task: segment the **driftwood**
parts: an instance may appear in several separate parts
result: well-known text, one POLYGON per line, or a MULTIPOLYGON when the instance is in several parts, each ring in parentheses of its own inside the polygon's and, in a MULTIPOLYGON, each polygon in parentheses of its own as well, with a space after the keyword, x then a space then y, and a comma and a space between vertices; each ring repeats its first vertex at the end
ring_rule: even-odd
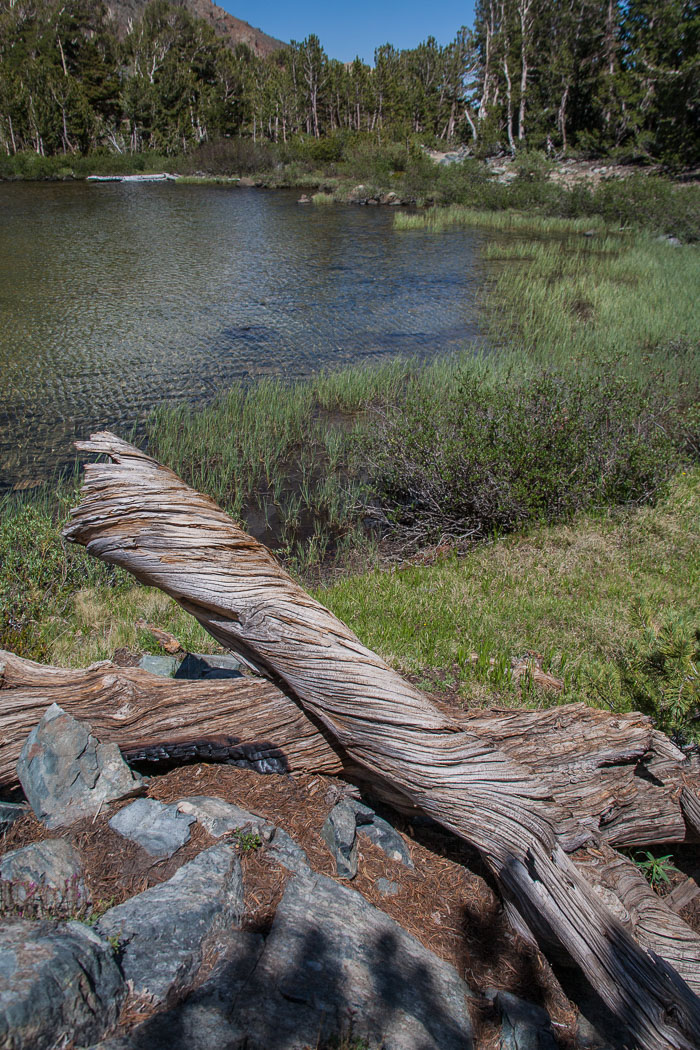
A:
POLYGON ((87 465, 83 497, 65 534, 100 558, 130 570, 139 580, 167 591, 221 643, 287 685, 308 715, 322 724, 366 777, 401 795, 479 849, 493 873, 511 910, 545 948, 557 945, 575 960, 639 1045, 649 1050, 671 1047, 692 1050, 700 1041, 700 1002, 687 983, 697 976, 697 937, 694 964, 688 967, 686 952, 650 952, 602 900, 591 882, 558 843, 556 830, 568 817, 546 783, 504 750, 461 728, 362 644, 350 630, 293 582, 264 547, 241 531, 213 502, 185 486, 176 476, 133 447, 104 432, 78 447, 111 457, 113 462, 87 465))

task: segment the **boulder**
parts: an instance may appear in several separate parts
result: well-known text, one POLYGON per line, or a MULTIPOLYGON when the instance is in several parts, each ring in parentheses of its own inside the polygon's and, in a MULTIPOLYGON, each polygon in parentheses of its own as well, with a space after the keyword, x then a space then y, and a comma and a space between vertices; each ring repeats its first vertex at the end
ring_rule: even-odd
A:
POLYGON ((467 1002, 471 992, 451 965, 440 960, 393 920, 369 904, 361 895, 329 878, 309 872, 291 879, 280 902, 262 955, 242 996, 229 1005, 228 1014, 251 1050, 296 1050, 338 1037, 362 1039, 389 1050, 467 1050, 474 1046, 467 1002))
POLYGON ((103 942, 94 931, 77 922, 60 923, 11 920, 0 925, 0 1045, 8 1050, 46 1050, 59 1045, 59 1040, 68 1036, 78 1045, 84 1045, 99 1038, 106 1029, 116 1022, 125 991, 123 979, 109 945, 103 942))
POLYGON ((70 843, 62 839, 47 839, 7 853, 0 860, 0 891, 3 912, 18 910, 26 917, 45 916, 48 912, 55 916, 77 914, 90 905, 90 896, 83 878, 83 868, 80 856, 70 843))
POLYGON ((487 989, 484 995, 492 1001, 500 1012, 502 1017, 501 1034, 499 1050, 557 1050, 557 1044, 551 1025, 549 1015, 543 1009, 504 990, 487 989))
POLYGON ((139 791, 144 783, 143 778, 128 768, 115 743, 101 743, 91 735, 89 726, 76 720, 57 705, 52 703, 26 740, 17 765, 18 776, 28 800, 36 816, 50 828, 66 826, 85 816, 94 816, 103 805, 139 791))
POLYGON ((190 839, 190 825, 195 822, 195 816, 178 811, 178 803, 165 804, 153 799, 138 799, 114 815, 109 822, 110 827, 125 838, 135 842, 151 855, 157 857, 170 857, 190 839))
POLYGON ((181 867, 169 881, 153 887, 104 913, 96 928, 102 937, 119 939, 122 971, 136 993, 151 996, 156 1001, 164 1001, 172 994, 181 993, 190 985, 200 965, 205 944, 220 930, 239 923, 243 908, 243 886, 239 859, 235 847, 222 844, 211 847, 181 867))
POLYGON ((127 1039, 104 1042, 92 1050, 228 1050, 245 1046, 247 1050, 296 1050, 323 1045, 365 1045, 393 1050, 470 1050, 474 1044, 468 1008, 469 989, 450 965, 441 961, 391 919, 348 888, 308 870, 288 883, 268 936, 236 930, 227 951, 208 978, 182 1002, 139 1025, 127 1039))

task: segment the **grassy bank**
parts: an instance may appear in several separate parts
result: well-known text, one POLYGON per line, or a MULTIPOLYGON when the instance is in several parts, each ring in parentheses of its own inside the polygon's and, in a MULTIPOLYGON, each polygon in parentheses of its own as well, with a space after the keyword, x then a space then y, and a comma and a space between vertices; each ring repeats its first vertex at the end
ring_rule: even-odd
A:
MULTIPOLYGON (((693 464, 700 456, 698 269, 697 251, 596 225, 596 236, 583 237, 582 223, 503 213, 469 214, 468 224, 494 230, 484 252, 490 263, 482 310, 493 348, 488 354, 465 353, 424 366, 400 359, 381 367, 352 369, 289 386, 277 381, 234 387, 206 409, 163 406, 147 427, 150 450, 197 488, 209 493, 311 585, 353 572, 321 596, 370 645, 401 669, 478 699, 511 702, 517 697, 508 672, 509 658, 535 649, 566 684, 562 699, 649 707, 666 728, 691 732, 689 691, 697 690, 697 619, 699 474, 693 464), (435 567, 372 568, 424 556, 426 548, 444 559, 435 567)), ((0 645, 36 659, 79 665, 112 655, 116 648, 152 649, 153 639, 135 623, 142 618, 172 631, 191 649, 212 648, 209 638, 170 601, 59 542, 59 526, 74 495, 69 486, 58 498, 7 499, 0 509, 0 645)), ((402 224, 401 236, 432 237, 431 222, 466 223, 465 211, 402 224)))
POLYGON ((293 187, 316 193, 315 203, 344 202, 391 193, 420 205, 461 206, 477 212, 497 213, 517 208, 540 218, 580 219, 587 228, 599 221, 609 225, 638 228, 677 236, 687 242, 700 237, 700 187, 642 171, 625 179, 611 178, 597 184, 566 185, 548 178, 554 164, 541 153, 519 153, 514 166, 515 179, 502 183, 485 162, 471 157, 458 165, 436 165, 425 153, 418 140, 378 143, 374 135, 359 134, 321 140, 299 137, 286 143, 253 142, 245 138, 206 143, 191 155, 165 156, 153 153, 42 157, 30 152, 0 158, 0 179, 84 178, 90 174, 124 174, 165 171, 181 175, 185 183, 207 181, 230 183, 239 178, 270 188, 293 187))

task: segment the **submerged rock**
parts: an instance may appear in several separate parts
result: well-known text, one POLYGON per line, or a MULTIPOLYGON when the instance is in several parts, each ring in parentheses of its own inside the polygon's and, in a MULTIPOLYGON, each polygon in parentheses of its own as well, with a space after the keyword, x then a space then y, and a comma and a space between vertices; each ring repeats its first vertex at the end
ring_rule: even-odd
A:
POLYGON ((18 776, 28 800, 36 816, 50 828, 66 826, 85 816, 94 816, 104 804, 120 799, 140 789, 144 779, 126 765, 116 744, 99 742, 90 732, 90 727, 69 715, 56 704, 52 704, 26 740, 17 765, 18 776))

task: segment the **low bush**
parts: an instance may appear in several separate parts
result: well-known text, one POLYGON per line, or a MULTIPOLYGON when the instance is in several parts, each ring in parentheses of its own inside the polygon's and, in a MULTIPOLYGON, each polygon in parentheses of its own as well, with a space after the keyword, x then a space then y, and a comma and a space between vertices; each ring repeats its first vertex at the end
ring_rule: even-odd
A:
POLYGON ((673 436, 672 411, 651 385, 640 385, 606 367, 600 374, 577 377, 547 371, 524 378, 488 375, 478 364, 462 366, 451 392, 414 382, 404 402, 388 413, 377 434, 369 438, 367 455, 372 464, 374 488, 393 529, 432 543, 451 536, 480 538, 535 522, 548 522, 569 518, 578 512, 601 506, 650 502, 678 466, 681 453, 673 436))

